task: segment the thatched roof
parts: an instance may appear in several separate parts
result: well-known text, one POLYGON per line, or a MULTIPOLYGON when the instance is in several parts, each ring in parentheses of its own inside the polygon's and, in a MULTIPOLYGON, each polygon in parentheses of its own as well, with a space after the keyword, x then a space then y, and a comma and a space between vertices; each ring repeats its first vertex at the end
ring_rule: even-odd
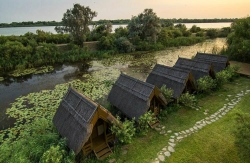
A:
POLYGON ((160 88, 164 85, 166 85, 166 88, 169 88, 173 90, 173 96, 175 99, 179 97, 183 92, 186 86, 186 83, 189 79, 192 83, 193 85, 195 90, 195 82, 193 78, 190 70, 185 70, 173 67, 170 67, 162 65, 156 64, 152 71, 149 75, 145 82, 158 86, 160 88))
POLYGON ((215 74, 212 63, 209 63, 196 60, 189 59, 183 58, 178 58, 178 59, 175 64, 174 67, 179 68, 186 70, 191 70, 192 73, 196 81, 202 77, 207 76, 212 76, 210 77, 215 78, 215 74))
MULTIPOLYGON (((150 98, 154 92, 154 90, 158 88, 153 85, 150 84, 131 77, 124 74, 123 75, 122 73, 113 86, 108 96, 108 101, 127 116, 127 117, 132 118, 136 117, 136 120, 148 110, 150 106, 150 98)), ((160 93, 158 97, 159 98, 166 104, 166 101, 163 95, 160 93)))
POLYGON ((228 56, 212 54, 207 53, 203 53, 197 52, 197 53, 194 59, 195 60, 211 63, 213 64, 215 72, 218 72, 224 70, 230 63, 229 64, 229 60, 228 56))
POLYGON ((79 153, 85 143, 86 143, 90 136, 92 132, 92 126, 90 123, 98 107, 99 106, 92 101, 72 88, 69 88, 68 91, 62 100, 59 106, 53 119, 53 122, 55 126, 61 135, 67 139, 67 144, 69 148, 73 150, 76 154, 79 153))

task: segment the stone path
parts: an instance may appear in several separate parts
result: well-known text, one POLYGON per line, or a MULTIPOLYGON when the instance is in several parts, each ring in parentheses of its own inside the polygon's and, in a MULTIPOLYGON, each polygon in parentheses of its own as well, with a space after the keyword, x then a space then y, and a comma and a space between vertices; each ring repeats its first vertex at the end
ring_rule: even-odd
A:
POLYGON ((216 112, 205 118, 201 120, 196 122, 192 127, 182 131, 174 133, 173 134, 171 130, 166 131, 165 128, 165 126, 161 125, 159 125, 156 129, 160 134, 164 134, 166 136, 169 134, 171 134, 170 139, 169 139, 167 144, 162 149, 162 150, 157 153, 157 158, 152 162, 154 163, 158 163, 165 160, 166 159, 171 156, 171 153, 175 152, 175 149, 174 148, 178 142, 182 141, 185 138, 198 131, 207 125, 211 124, 211 123, 215 122, 224 116, 228 112, 232 109, 233 109, 236 104, 240 101, 243 96, 249 93, 250 93, 250 90, 249 90, 244 91, 246 92, 242 91, 234 96, 234 98, 232 95, 228 95, 226 99, 227 103, 221 108, 216 112))

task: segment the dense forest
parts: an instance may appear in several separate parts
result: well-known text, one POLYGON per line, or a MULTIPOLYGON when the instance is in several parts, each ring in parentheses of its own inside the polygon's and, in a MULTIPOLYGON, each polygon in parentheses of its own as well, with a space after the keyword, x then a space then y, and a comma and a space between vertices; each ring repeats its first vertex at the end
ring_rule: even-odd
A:
MULTIPOLYGON (((179 23, 208 23, 227 22, 233 22, 238 19, 236 18, 226 18, 216 19, 218 18, 210 19, 181 19, 183 18, 175 19, 177 18, 169 19, 165 19, 163 18, 159 20, 164 23, 166 22, 179 23)), ((57 26, 62 25, 62 22, 50 21, 36 21, 38 22, 29 21, 23 22, 25 21, 21 22, 14 22, 7 24, 9 23, 0 23, 0 28, 11 27, 24 27, 41 26, 57 26)), ((95 25, 97 25, 102 24, 108 21, 109 22, 110 22, 114 25, 124 24, 128 24, 130 21, 130 19, 122 19, 110 20, 103 19, 96 21, 94 21, 90 24, 95 25)))

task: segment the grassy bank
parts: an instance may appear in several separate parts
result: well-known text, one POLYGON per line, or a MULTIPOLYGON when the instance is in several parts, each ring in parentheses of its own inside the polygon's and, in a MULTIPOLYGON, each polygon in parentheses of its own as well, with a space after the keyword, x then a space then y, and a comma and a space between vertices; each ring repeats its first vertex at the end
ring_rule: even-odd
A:
MULTIPOLYGON (((235 123, 234 119, 236 111, 240 110, 244 112, 250 112, 247 109, 250 103, 249 102, 250 94, 248 94, 236 105, 234 109, 229 112, 222 118, 214 123, 205 127, 196 133, 184 139, 176 145, 175 151, 165 162, 231 162, 242 162, 237 152, 237 148, 234 144, 234 139, 233 132, 235 129, 235 123)), ((161 122, 166 128, 166 130, 172 130, 173 133, 188 129, 194 125, 198 121, 219 110, 228 101, 224 100, 229 97, 226 95, 235 95, 243 90, 250 89, 250 78, 241 77, 232 83, 225 85, 224 88, 209 95, 205 95, 199 99, 199 106, 201 106, 200 110, 189 109, 183 108, 174 113, 171 114, 161 122), (207 115, 203 114, 205 110, 209 110, 207 115)), ((117 162, 134 162, 138 163, 151 162, 157 157, 157 153, 168 144, 168 141, 173 134, 169 134, 166 136, 159 134, 159 132, 151 130, 146 137, 135 138, 133 143, 122 147, 120 152, 114 156, 117 162), (125 155, 121 152, 126 150, 128 151, 125 155)))

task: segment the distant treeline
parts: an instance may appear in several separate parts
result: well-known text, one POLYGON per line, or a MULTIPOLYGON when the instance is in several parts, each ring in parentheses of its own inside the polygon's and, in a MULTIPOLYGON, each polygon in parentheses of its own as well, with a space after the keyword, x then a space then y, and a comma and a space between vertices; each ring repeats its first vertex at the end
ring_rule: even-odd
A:
MULTIPOLYGON (((0 23, 0 28, 9 27, 25 27, 42 26, 61 26, 62 24, 61 22, 51 21, 39 21, 35 22, 31 21, 26 21, 28 22, 14 22, 7 24, 9 23, 0 23)), ((233 22, 238 19, 236 18, 228 18, 216 19, 218 18, 212 19, 178 19, 175 18, 171 19, 161 19, 161 20, 164 24, 165 22, 180 23, 208 23, 225 22, 233 22)), ((102 20, 94 21, 91 23, 97 25, 102 24, 108 21, 115 25, 120 24, 128 24, 130 20, 131 19, 122 19, 112 20, 100 19, 102 20)))

